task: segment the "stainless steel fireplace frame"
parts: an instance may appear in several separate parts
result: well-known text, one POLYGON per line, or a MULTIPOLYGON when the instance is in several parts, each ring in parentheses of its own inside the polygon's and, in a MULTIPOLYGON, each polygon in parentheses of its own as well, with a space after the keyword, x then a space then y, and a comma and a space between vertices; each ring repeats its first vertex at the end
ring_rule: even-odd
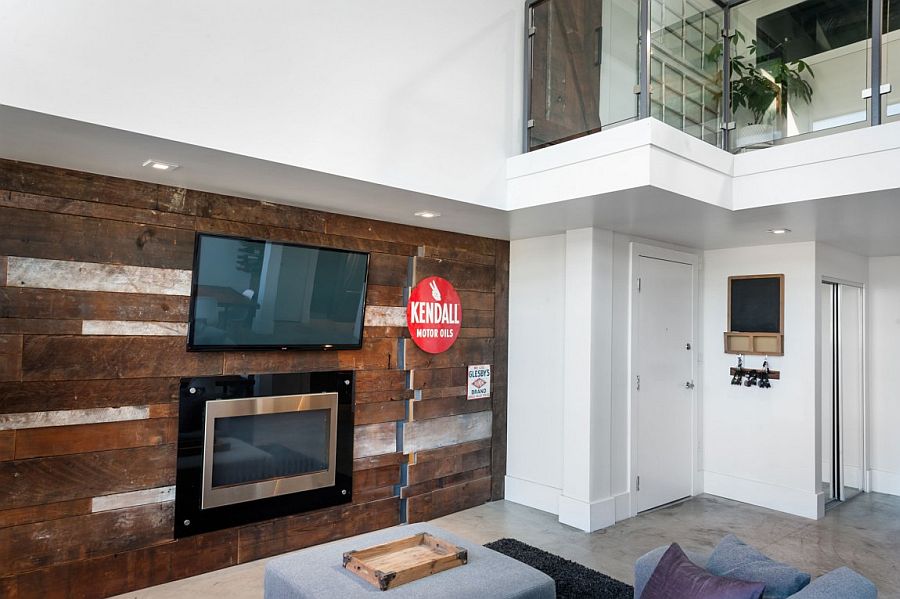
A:
POLYGON ((312 394, 241 398, 207 402, 204 426, 204 443, 202 475, 201 509, 207 509, 273 497, 335 485, 338 411, 338 394, 333 392, 312 394), (244 416, 311 411, 328 410, 328 468, 299 475, 219 487, 213 487, 215 424, 218 419, 244 416))

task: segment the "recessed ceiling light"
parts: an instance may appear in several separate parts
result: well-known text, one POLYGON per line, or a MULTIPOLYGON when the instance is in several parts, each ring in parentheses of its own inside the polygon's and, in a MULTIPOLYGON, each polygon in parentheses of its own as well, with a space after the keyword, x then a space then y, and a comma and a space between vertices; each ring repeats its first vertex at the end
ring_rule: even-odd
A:
POLYGON ((413 213, 415 216, 423 218, 434 218, 442 216, 440 213, 432 211, 421 211, 413 213))
POLYGON ((783 235, 791 232, 791 229, 783 228, 777 228, 773 229, 769 229, 768 232, 775 235, 783 235))
POLYGON ((179 168, 179 164, 170 163, 153 159, 149 159, 144 162, 142 166, 152 168, 157 170, 166 171, 170 171, 179 168))

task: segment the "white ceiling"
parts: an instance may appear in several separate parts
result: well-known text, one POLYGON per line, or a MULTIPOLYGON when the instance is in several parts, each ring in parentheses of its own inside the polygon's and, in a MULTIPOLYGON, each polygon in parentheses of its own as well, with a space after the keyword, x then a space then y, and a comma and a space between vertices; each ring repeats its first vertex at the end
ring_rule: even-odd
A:
POLYGON ((401 223, 498 238, 512 239, 560 233, 568 229, 592 226, 688 247, 710 249, 815 240, 867 256, 900 255, 900 235, 896 234, 900 217, 900 194, 896 191, 847 196, 737 211, 721 208, 649 186, 509 212, 203 148, 0 105, 0 157, 268 201, 401 223), (183 165, 173 172, 156 171, 140 166, 148 157, 183 165), (420 209, 441 212, 441 218, 427 220, 413 216, 420 209), (790 235, 772 236, 766 230, 783 227, 793 229, 790 235))

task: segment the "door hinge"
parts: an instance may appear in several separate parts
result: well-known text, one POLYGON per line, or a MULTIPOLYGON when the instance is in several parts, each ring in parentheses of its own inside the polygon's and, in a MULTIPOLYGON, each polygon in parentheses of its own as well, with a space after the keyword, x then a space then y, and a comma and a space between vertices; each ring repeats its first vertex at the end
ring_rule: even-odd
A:
POLYGON ((641 382, 640 375, 637 375, 636 378, 636 390, 640 391, 641 382))
POLYGON ((640 293, 642 289, 642 278, 639 277, 637 280, 637 289, 638 293, 640 293))
POLYGON ((640 476, 637 476, 636 479, 636 491, 640 492, 640 476))

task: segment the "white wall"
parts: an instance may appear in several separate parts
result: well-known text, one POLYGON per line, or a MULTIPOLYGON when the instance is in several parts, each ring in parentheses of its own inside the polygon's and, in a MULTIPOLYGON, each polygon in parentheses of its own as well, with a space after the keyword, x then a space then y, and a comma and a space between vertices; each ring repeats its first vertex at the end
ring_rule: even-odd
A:
POLYGON ((351 0, 337 2, 276 0, 243 3, 232 0, 114 0, 50 1, 4 0, 0 20, 0 103, 17 107, 306 168, 465 201, 497 206, 505 200, 505 158, 520 151, 524 8, 521 0, 434 2, 399 0, 385 3, 351 0))
POLYGON ((868 338, 869 390, 868 394, 869 418, 869 449, 870 483, 872 491, 900 495, 900 437, 897 433, 897 424, 900 420, 900 369, 897 365, 897 360, 900 355, 900 256, 888 257, 874 257, 869 260, 868 312, 869 332, 868 338))
MULTIPOLYGON (((704 255, 703 326, 704 351, 703 382, 703 455, 705 492, 815 519, 820 510, 816 462, 820 454, 817 433, 817 393, 818 285, 816 279, 816 243, 791 244, 707 251, 704 255), (769 358, 771 369, 781 371, 781 380, 773 381, 771 389, 736 387, 730 384, 729 368, 736 364, 736 356, 724 353, 723 332, 727 330, 727 280, 730 275, 783 273, 785 277, 785 356, 769 358)), ((761 367, 762 356, 747 356, 745 366, 761 367)))
POLYGON ((510 244, 508 392, 506 499, 558 514, 558 497, 562 487, 563 437, 563 393, 565 305, 565 234, 514 241, 510 244))

